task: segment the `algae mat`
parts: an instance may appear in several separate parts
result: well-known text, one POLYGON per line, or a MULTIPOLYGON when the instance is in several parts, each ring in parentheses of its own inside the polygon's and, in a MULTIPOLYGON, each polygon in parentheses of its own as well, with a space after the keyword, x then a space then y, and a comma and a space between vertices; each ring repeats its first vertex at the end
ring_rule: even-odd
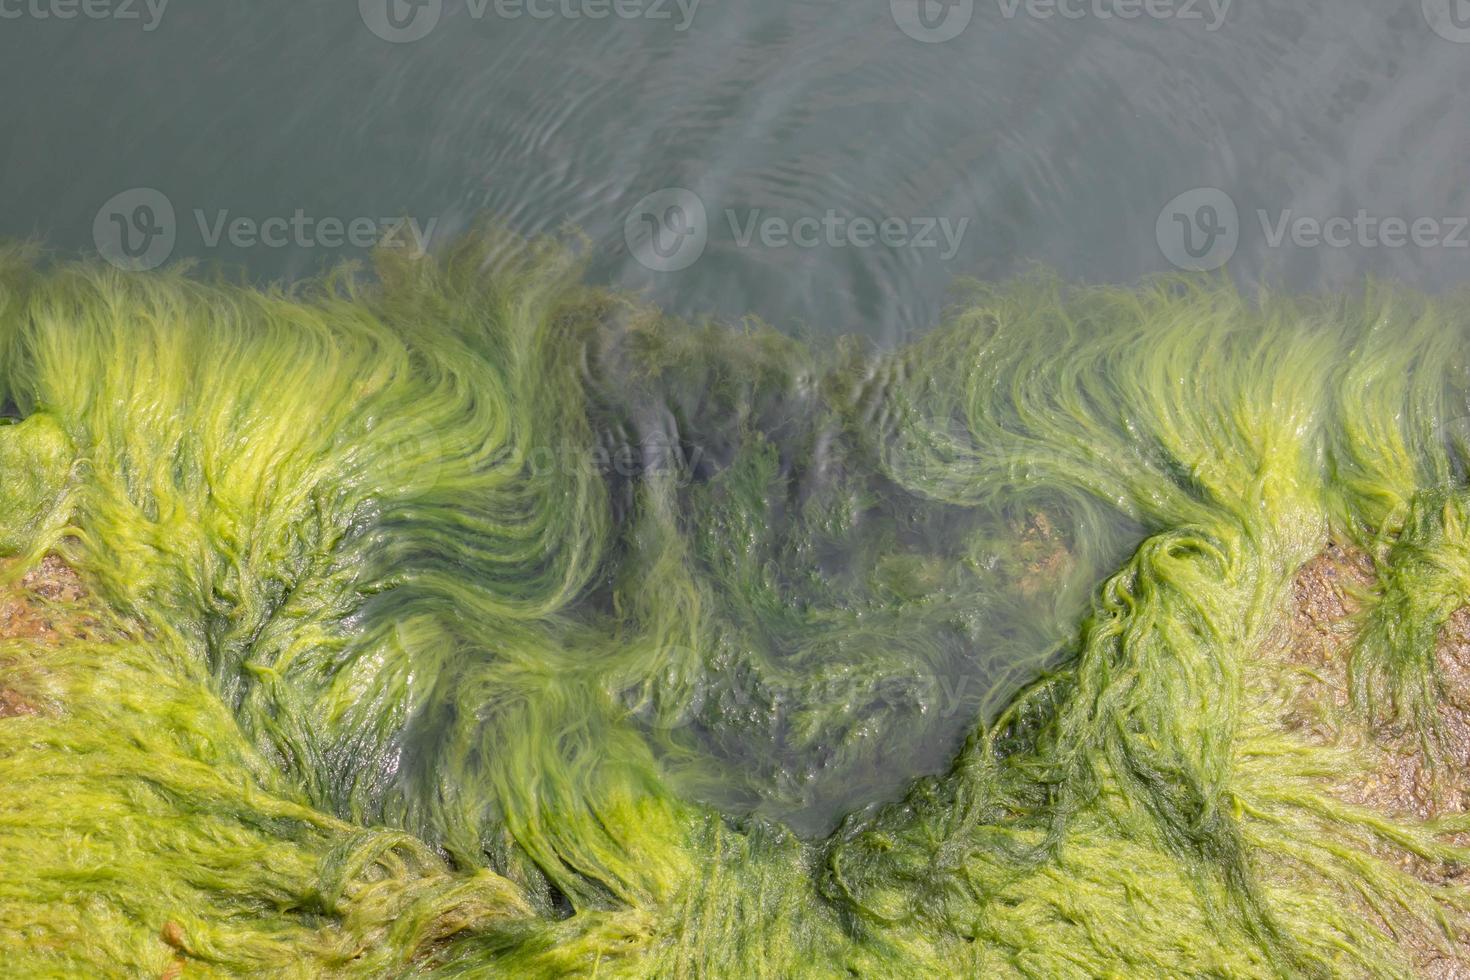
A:
POLYGON ((1467 934, 1463 605, 1470 596, 1470 318, 1467 297, 1433 299, 1379 283, 1348 297, 1241 296, 1223 282, 1169 279, 1130 289, 1069 286, 1042 275, 999 286, 968 284, 939 328, 898 350, 797 341, 764 327, 677 323, 631 298, 589 288, 565 247, 473 236, 437 259, 383 259, 370 276, 346 270, 294 290, 260 290, 178 271, 135 275, 11 250, 0 262, 0 547, 5 601, 0 658, 0 943, 9 976, 1453 976, 1467 934))

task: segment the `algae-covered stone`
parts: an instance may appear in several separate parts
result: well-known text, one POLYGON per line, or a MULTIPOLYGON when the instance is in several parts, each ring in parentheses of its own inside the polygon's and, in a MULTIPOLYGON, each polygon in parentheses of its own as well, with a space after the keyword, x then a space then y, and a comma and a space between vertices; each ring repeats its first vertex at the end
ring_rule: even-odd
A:
POLYGON ((70 440, 54 417, 44 412, 37 412, 22 420, 0 425, 0 492, 6 504, 0 511, 0 554, 13 554, 27 550, 32 545, 38 532, 64 518, 59 512, 76 454, 70 440))

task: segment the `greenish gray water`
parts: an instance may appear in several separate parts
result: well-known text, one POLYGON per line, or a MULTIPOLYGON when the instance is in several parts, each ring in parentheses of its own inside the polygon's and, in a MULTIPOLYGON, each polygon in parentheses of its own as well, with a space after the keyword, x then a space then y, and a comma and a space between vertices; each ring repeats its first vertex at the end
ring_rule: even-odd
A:
MULTIPOLYGON (((733 319, 753 314, 792 334, 862 334, 888 347, 934 323, 956 276, 1003 279, 1039 261, 1074 279, 1126 282, 1171 267, 1165 204, 1183 192, 1189 233, 1208 231, 1191 188, 1221 188, 1237 210, 1230 273, 1240 281, 1329 290, 1380 273, 1432 291, 1462 279, 1470 250, 1454 245, 1453 216, 1470 212, 1462 165, 1470 123, 1452 110, 1470 78, 1470 47, 1441 37, 1416 5, 1249 2, 1159 7, 1173 16, 1126 18, 1106 3, 1068 5, 1069 17, 1024 4, 782 3, 629 3, 614 10, 569 0, 553 5, 263 2, 229 8, 176 2, 158 7, 99 6, 111 16, 59 18, 62 9, 31 2, 0 22, 1 122, 14 137, 0 153, 0 238, 33 237, 63 252, 96 250, 107 235, 142 230, 146 188, 174 210, 164 257, 240 267, 250 279, 297 278, 363 251, 319 222, 411 217, 431 250, 485 215, 528 235, 574 227, 585 235, 592 279, 644 292, 665 310, 733 319), (1440 243, 1426 247, 1270 241, 1283 216, 1351 216, 1442 219, 1440 243), (703 206, 702 250, 670 235, 688 225, 660 227, 670 262, 637 247, 638 212, 663 223, 668 202, 703 206), (888 237, 851 224, 895 222, 888 237)), ((899 793, 914 773, 942 770, 981 709, 994 706, 1069 635, 1084 598, 1077 592, 1040 619, 1034 608, 949 627, 948 654, 919 677, 897 665, 888 685, 862 693, 880 713, 907 719, 908 739, 870 732, 887 757, 829 771, 831 744, 790 749, 801 699, 756 678, 733 682, 737 705, 708 703, 709 713, 760 715, 734 743, 709 734, 713 754, 743 763, 756 787, 718 784, 704 793, 734 811, 759 810, 820 834, 852 807, 899 793)), ((1086 531, 1117 540, 1076 571, 1083 591, 1139 540, 1136 528, 1086 531)), ((908 545, 928 549, 954 529, 928 514, 908 545)), ((676 433, 712 467, 721 449, 676 433)), ((1026 513, 992 515, 998 542, 1026 513)), ((774 657, 792 655, 769 630, 758 639, 774 657)), ((824 575, 854 558, 829 554, 824 575)))
MULTIPOLYGON (((11 138, 0 152, 0 239, 33 237, 62 252, 94 251, 109 234, 168 234, 167 257, 240 267, 251 280, 298 279, 363 250, 321 225, 411 218, 431 249, 487 215, 528 236, 574 227, 584 234, 592 280, 642 292, 670 313, 761 318, 790 334, 857 334, 888 348, 934 324, 956 277, 1005 280, 1039 261, 1071 280, 1131 283, 1218 239, 1233 243, 1229 273, 1240 282, 1325 292, 1380 274, 1433 293, 1465 279, 1470 196, 1463 178, 1470 123, 1456 108, 1470 80, 1470 47, 1425 4, 1250 2, 1172 5, 1172 16, 1125 18, 1126 3, 1070 4, 1067 16, 1022 4, 756 3, 537 6, 399 5, 397 27, 366 3, 98 6, 115 16, 73 16, 28 0, 0 18, 0 119, 11 138), (1393 245, 1385 220, 1422 230, 1393 245), (643 217, 662 247, 639 251, 643 217)), ((1002 595, 949 621, 923 620, 926 660, 917 672, 898 635, 881 657, 842 632, 753 619, 708 657, 721 683, 647 723, 696 746, 707 783, 680 787, 728 812, 776 817, 807 836, 825 836, 846 813, 900 796, 915 777, 946 770, 969 732, 1070 641, 1091 589, 1143 539, 1144 527, 1058 501, 1005 502, 979 512, 907 504, 890 485, 863 485, 860 512, 884 522, 852 531, 829 554, 781 554, 784 511, 823 495, 822 450, 833 442, 797 386, 753 407, 752 428, 778 448, 772 523, 758 545, 810 580, 767 583, 776 603, 820 587, 836 621, 905 588, 942 591, 954 583, 924 583, 925 561, 972 562, 966 594, 1002 595), (1042 555, 1007 552, 1038 511, 1064 515, 1058 534, 1072 564, 1046 602, 1005 591, 1042 555), (804 712, 839 701, 848 707, 841 730, 800 731, 804 712), (793 455, 814 456, 813 483, 791 488, 793 455), (850 680, 843 665, 882 661, 886 675, 850 680), (755 658, 770 667, 768 677, 718 673, 755 658), (982 556, 946 552, 951 541, 990 543, 982 556)), ((734 465, 721 404, 668 388, 598 435, 614 450, 672 440, 711 472, 734 465)))
MULTIPOLYGON (((1230 268, 1240 281, 1332 290, 1379 273, 1434 292, 1463 278, 1470 247, 1271 245, 1256 211, 1324 219, 1357 214, 1436 219, 1470 214, 1463 164, 1470 122, 1456 107, 1470 83, 1470 48, 1436 34, 1420 2, 1233 0, 1220 23, 1209 3, 1184 0, 1156 8, 1173 16, 1126 18, 1129 0, 1064 0, 1065 16, 1005 0, 926 6, 929 24, 969 16, 962 32, 937 44, 914 40, 897 23, 920 12, 884 1, 780 2, 621 0, 616 13, 592 0, 529 0, 531 6, 444 0, 429 33, 412 43, 389 43, 367 29, 373 3, 262 1, 240 6, 172 0, 154 24, 141 0, 133 18, 35 17, 36 0, 9 0, 21 17, 0 19, 0 121, 9 137, 0 153, 0 237, 34 236, 63 250, 92 250, 94 216, 113 195, 137 186, 159 189, 178 209, 177 255, 243 266, 253 277, 302 276, 355 249, 321 244, 209 245, 194 212, 252 218, 412 216, 437 222, 437 239, 487 212, 530 234, 574 224, 588 235, 599 279, 647 291, 675 313, 758 314, 785 330, 856 332, 891 342, 935 321, 955 275, 1001 280, 1039 261, 1074 279, 1126 283, 1169 266, 1155 238, 1156 217, 1173 196, 1199 186, 1225 189, 1240 210, 1240 244, 1230 268), (679 272, 652 272, 630 257, 622 227, 644 196, 673 185, 693 190, 708 208, 710 242, 701 259, 679 272), (917 237, 925 220, 967 222, 957 247, 827 244, 805 247, 738 243, 753 216, 820 219, 832 211, 840 220, 897 218, 917 237)), ((406 20, 435 11, 392 1, 406 20)))

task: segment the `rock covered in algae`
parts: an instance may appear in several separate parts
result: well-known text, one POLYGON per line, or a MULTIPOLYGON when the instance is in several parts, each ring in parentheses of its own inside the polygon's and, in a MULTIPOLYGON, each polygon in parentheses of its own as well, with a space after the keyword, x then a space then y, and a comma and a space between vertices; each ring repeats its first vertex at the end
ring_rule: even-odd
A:
POLYGON ((9 628, 0 644, 0 888, 0 949, 15 976, 1411 976, 1463 969, 1469 900, 1461 655, 1470 582, 1466 476, 1467 304, 1376 284, 1349 298, 1242 297, 1222 283, 1170 280, 1134 289, 1068 287, 1047 277, 966 289, 949 319, 902 350, 802 343, 758 326, 688 325, 584 284, 559 245, 470 239, 438 259, 385 261, 371 280, 344 271, 288 291, 7 255, 0 264, 0 395, 22 422, 0 427, 0 576, 9 628), (1322 584, 1328 542, 1354 571, 1341 595, 1322 584))

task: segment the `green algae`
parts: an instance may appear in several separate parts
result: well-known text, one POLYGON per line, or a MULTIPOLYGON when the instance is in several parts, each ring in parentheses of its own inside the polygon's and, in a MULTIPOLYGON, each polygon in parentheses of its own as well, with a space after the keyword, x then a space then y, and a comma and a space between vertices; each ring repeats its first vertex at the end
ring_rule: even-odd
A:
POLYGON ((59 554, 88 584, 85 607, 52 611, 88 624, 64 642, 0 640, 0 685, 48 710, 0 720, 0 946, 14 976, 131 975, 461 976, 1409 975, 1418 949, 1450 949, 1467 934, 1467 815, 1421 820, 1344 803, 1333 787, 1365 764, 1351 746, 1313 742, 1283 725, 1281 668, 1260 653, 1288 608, 1291 577, 1334 536, 1374 555, 1382 584, 1366 610, 1345 724, 1413 726, 1437 752, 1435 636, 1470 593, 1465 446, 1452 422, 1467 415, 1466 302, 1375 284, 1353 298, 1242 297, 1223 282, 1172 279, 1134 289, 1070 287, 1044 276, 963 290, 944 324, 898 351, 800 343, 768 329, 677 323, 629 298, 586 287, 566 249, 475 237, 435 260, 383 259, 371 281, 346 270, 293 289, 256 290, 171 272, 137 275, 10 252, 0 263, 0 393, 21 421, 0 428, 0 544, 19 570, 59 554))

